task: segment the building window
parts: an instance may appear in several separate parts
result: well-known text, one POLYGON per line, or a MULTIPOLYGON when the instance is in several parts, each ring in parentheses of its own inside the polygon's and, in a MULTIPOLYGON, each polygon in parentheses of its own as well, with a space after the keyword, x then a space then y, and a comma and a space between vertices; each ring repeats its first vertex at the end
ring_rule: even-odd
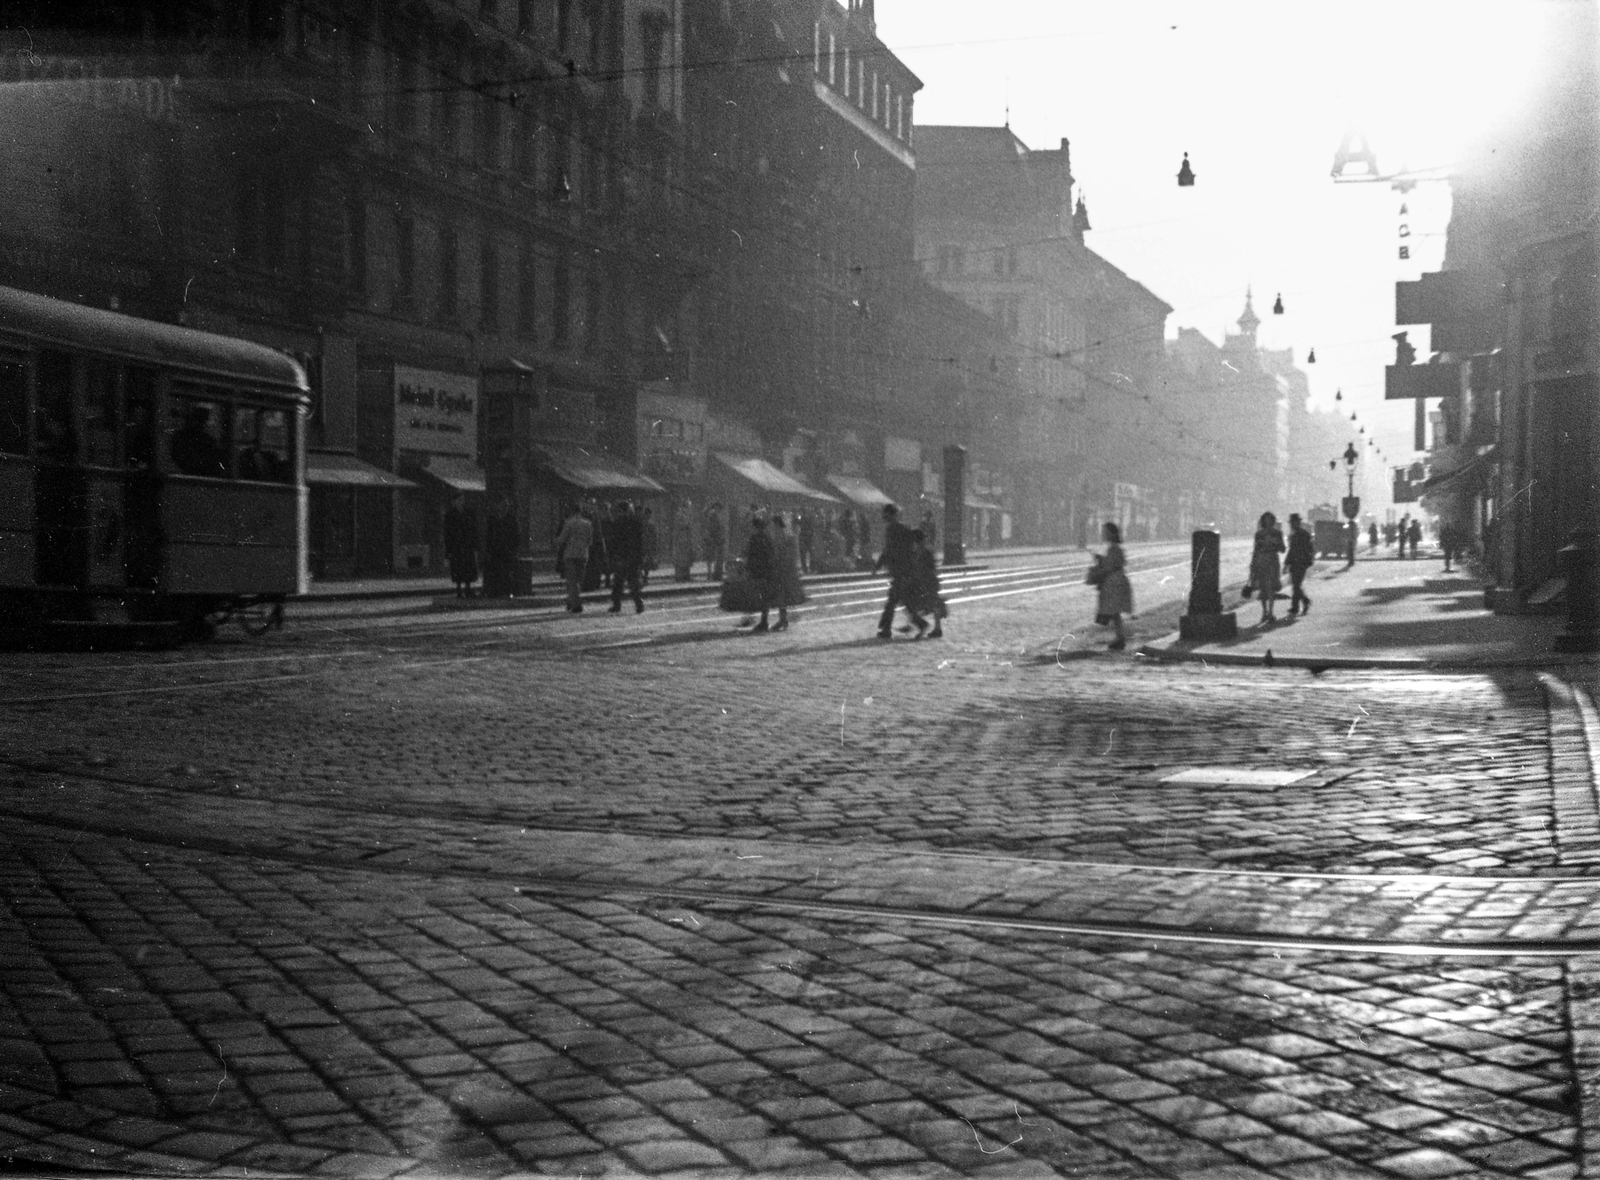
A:
POLYGON ((851 77, 851 56, 850 49, 847 45, 843 50, 843 91, 845 96, 849 97, 850 93, 851 77))
POLYGON ((552 277, 552 345, 557 348, 564 348, 569 340, 570 314, 570 273, 569 264, 565 261, 560 261, 555 266, 552 277))
POLYGON ((871 117, 875 120, 879 118, 879 86, 877 73, 874 71, 871 76, 872 91, 871 112, 871 117))
POLYGON ((531 243, 524 241, 521 246, 519 258, 517 320, 517 332, 523 335, 532 335, 536 329, 536 256, 531 243))
POLYGON ((585 333, 584 346, 586 351, 594 352, 600 344, 602 333, 602 321, 603 299, 601 276, 598 269, 590 269, 586 275, 585 286, 585 333))
POLYGON ((857 57, 857 71, 855 99, 858 106, 865 106, 865 94, 866 76, 863 58, 857 57))
POLYGON ((352 294, 363 301, 368 293, 368 273, 366 207, 363 195, 357 192, 350 195, 347 205, 347 219, 345 240, 346 248, 345 262, 347 278, 352 294))
POLYGON ((820 21, 814 23, 814 73, 820 75, 822 71, 821 34, 820 21))
POLYGON ((397 216, 395 222, 395 265, 394 288, 395 310, 403 313, 408 311, 415 292, 415 223, 409 216, 397 216))
POLYGON ((483 167, 491 170, 500 168, 501 111, 499 97, 485 89, 478 95, 478 160, 483 167))
POLYGON ((499 256, 492 236, 486 233, 482 241, 480 261, 480 324, 485 330, 498 331, 500 314, 500 287, 499 256))
POLYGON ((830 85, 836 85, 836 38, 834 33, 829 32, 828 37, 828 81, 830 85))
POLYGON ((458 292, 459 274, 458 239, 455 230, 449 227, 442 227, 438 237, 439 267, 438 319, 451 323, 458 317, 458 292))
POLYGON ((905 119, 904 98, 903 94, 896 96, 896 111, 897 137, 903 140, 905 139, 905 119))

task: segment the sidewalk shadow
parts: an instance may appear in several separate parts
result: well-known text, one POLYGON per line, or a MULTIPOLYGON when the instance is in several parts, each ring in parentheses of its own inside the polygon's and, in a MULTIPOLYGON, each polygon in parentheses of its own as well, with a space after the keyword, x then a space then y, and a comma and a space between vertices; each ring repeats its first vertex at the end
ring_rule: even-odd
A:
POLYGON ((1449 596, 1458 598, 1464 595, 1475 595, 1481 608, 1482 598, 1482 583, 1472 578, 1451 576, 1425 579, 1418 584, 1367 588, 1360 591, 1360 596, 1375 605, 1382 606, 1420 595, 1449 596))

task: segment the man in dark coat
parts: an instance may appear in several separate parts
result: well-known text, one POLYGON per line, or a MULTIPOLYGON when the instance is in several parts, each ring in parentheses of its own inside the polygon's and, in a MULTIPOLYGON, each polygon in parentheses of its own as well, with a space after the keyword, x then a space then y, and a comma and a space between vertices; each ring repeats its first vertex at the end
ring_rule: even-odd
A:
POLYGON ((887 566, 890 582, 887 600, 878 625, 878 638, 886 640, 891 638, 896 607, 904 606, 919 639, 928 627, 928 622, 915 607, 915 581, 917 573, 916 541, 912 530, 900 522, 898 506, 887 504, 882 509, 885 527, 884 548, 872 566, 875 574, 880 567, 887 566))
POLYGON ((466 504, 465 496, 457 492, 452 499, 443 519, 443 541, 451 577, 458 597, 469 597, 471 584, 478 578, 478 540, 476 523, 466 504))
POLYGON ((1290 514, 1289 521, 1291 531, 1285 561, 1285 566, 1289 574, 1292 590, 1291 602, 1288 613, 1291 617, 1310 610, 1311 601, 1303 590, 1303 582, 1307 572, 1314 561, 1314 546, 1311 534, 1304 527, 1298 514, 1290 514))
POLYGON ((623 591, 625 583, 635 605, 636 613, 642 613, 645 608, 642 593, 642 570, 644 543, 642 522, 630 503, 623 502, 615 506, 608 530, 607 549, 611 565, 612 604, 608 613, 620 613, 623 591))

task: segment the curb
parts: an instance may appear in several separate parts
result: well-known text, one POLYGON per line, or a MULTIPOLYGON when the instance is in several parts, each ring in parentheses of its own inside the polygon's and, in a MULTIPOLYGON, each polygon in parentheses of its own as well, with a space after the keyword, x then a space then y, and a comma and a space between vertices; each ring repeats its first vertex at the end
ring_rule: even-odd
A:
POLYGON ((1412 671, 1420 670, 1563 667, 1591 663, 1593 657, 1553 653, 1537 657, 1513 657, 1501 659, 1435 658, 1408 656, 1349 656, 1280 654, 1209 651, 1203 647, 1181 648, 1174 632, 1167 639, 1141 646, 1135 654, 1153 660, 1169 663, 1196 663, 1224 666, 1238 666, 1304 668, 1317 672, 1328 670, 1379 670, 1412 671))

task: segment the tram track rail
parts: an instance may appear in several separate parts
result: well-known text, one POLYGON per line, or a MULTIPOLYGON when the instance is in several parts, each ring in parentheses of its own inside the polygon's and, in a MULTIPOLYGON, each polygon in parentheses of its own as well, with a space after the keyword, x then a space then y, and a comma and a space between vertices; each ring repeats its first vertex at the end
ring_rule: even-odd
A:
POLYGON ((1593 894, 1600 875, 1570 873, 1464 874, 1267 869, 1040 858, 978 850, 908 849, 869 843, 666 836, 644 828, 548 823, 463 815, 458 807, 386 803, 381 813, 328 800, 276 801, 211 789, 172 786, 95 770, 66 770, 8 758, 0 763, 20 772, 140 791, 136 814, 121 817, 92 799, 65 810, 47 798, 0 794, 0 810, 12 815, 12 832, 30 826, 68 833, 76 843, 86 834, 226 857, 247 857, 324 869, 494 882, 506 886, 508 897, 543 894, 638 900, 645 907, 667 903, 792 913, 840 921, 927 924, 1073 937, 1266 949, 1403 955, 1555 958, 1600 954, 1600 928, 1591 923, 1569 937, 1489 936, 1467 921, 1458 936, 1428 938, 1262 929, 1309 891, 1346 893, 1352 902, 1368 901, 1386 887, 1405 899, 1452 893, 1462 911, 1540 892, 1557 895, 1551 904, 1566 908, 1593 894), (1011 874, 1034 885, 1045 875, 1062 877, 1061 909, 1070 911, 1108 895, 1120 899, 1144 892, 1159 902, 1216 889, 1220 908, 1211 918, 1181 923, 1151 919, 1099 919, 1078 913, 1005 912, 1016 900, 1002 890, 993 901, 960 905, 958 885, 1011 874), (667 872, 663 864, 615 854, 618 841, 703 862, 710 850, 747 879, 667 872), (887 904, 826 896, 885 876, 885 864, 915 866, 900 902, 887 904), (513 862, 538 856, 527 845, 541 841, 569 856, 553 870, 517 869, 513 862), (818 865, 816 883, 794 878, 796 862, 818 865), (941 904, 927 905, 926 876, 936 876, 941 904), (771 861, 778 876, 765 878, 757 861, 771 861), (262 816, 240 814, 243 803, 259 805, 262 816), (588 861, 571 851, 591 841, 588 861), (210 824, 196 802, 212 804, 210 824), (414 837, 419 820, 429 825, 421 840, 414 837))

